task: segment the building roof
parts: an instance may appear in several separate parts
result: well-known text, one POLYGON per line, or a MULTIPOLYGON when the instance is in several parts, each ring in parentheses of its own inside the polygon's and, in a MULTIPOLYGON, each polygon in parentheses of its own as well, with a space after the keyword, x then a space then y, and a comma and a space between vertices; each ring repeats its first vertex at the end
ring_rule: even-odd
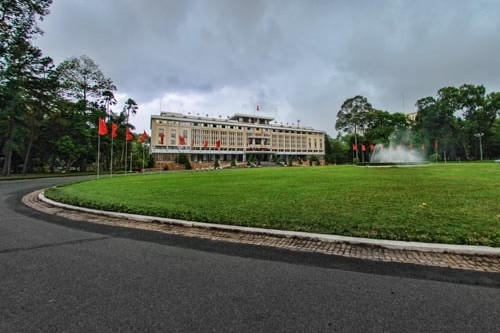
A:
POLYGON ((237 120, 240 118, 247 118, 258 119, 267 120, 271 121, 275 119, 274 117, 265 116, 263 115, 251 114, 235 113, 229 118, 233 120, 237 120))
POLYGON ((233 114, 233 116, 225 118, 208 117, 199 115, 186 114, 175 112, 161 112, 160 115, 151 115, 151 122, 155 119, 174 118, 188 120, 192 120, 196 122, 208 122, 233 125, 241 124, 247 126, 266 128, 284 129, 291 130, 305 130, 313 132, 325 133, 323 130, 318 130, 308 126, 298 126, 298 124, 285 124, 281 123, 279 124, 275 123, 273 124, 269 123, 263 124, 248 123, 240 122, 238 118, 245 118, 260 119, 270 121, 274 120, 274 118, 266 116, 257 116, 246 114, 237 113, 233 114))

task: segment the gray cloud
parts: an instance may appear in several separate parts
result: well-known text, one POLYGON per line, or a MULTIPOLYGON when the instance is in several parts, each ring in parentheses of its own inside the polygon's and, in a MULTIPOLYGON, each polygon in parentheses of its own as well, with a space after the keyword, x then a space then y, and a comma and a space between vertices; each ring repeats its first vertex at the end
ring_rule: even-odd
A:
MULTIPOLYGON (((86 54, 98 63, 105 74, 113 79, 120 91, 148 106, 166 94, 186 95, 202 94, 205 99, 215 99, 200 105, 221 105, 222 112, 232 112, 222 105, 241 106, 236 112, 253 109, 257 103, 263 111, 281 118, 282 122, 301 122, 333 133, 336 113, 344 100, 358 94, 365 95, 375 107, 393 112, 400 111, 411 112, 417 98, 433 95, 440 87, 465 83, 483 84, 490 90, 499 90, 500 60, 500 5, 495 1, 289 1, 239 0, 201 1, 65 0, 54 2, 51 13, 41 25, 46 34, 37 41, 47 55, 59 62, 70 56, 86 54), (227 88, 241 93, 232 96, 243 100, 235 101, 220 91, 227 88)), ((146 113, 138 121, 143 127, 148 121, 146 113)), ((204 114, 213 110, 191 110, 204 114)))

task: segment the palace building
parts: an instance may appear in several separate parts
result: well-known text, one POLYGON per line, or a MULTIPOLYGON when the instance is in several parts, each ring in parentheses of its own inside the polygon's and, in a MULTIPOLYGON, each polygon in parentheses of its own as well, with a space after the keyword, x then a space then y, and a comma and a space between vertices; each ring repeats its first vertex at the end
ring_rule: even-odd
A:
POLYGON ((151 116, 151 152, 155 160, 155 167, 161 167, 167 163, 176 161, 179 154, 186 154, 193 163, 200 162, 228 161, 245 162, 250 160, 257 161, 274 161, 278 159, 285 162, 296 161, 306 161, 313 155, 322 163, 324 159, 324 146, 325 132, 302 126, 277 124, 272 117, 243 114, 238 113, 226 119, 196 116, 170 112, 161 112, 161 114, 151 116))

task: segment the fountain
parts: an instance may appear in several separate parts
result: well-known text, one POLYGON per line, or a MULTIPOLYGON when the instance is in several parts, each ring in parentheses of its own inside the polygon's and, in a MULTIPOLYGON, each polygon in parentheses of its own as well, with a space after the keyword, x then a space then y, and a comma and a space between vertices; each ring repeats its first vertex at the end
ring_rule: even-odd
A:
POLYGON ((382 144, 377 144, 371 156, 370 160, 370 164, 375 165, 373 164, 402 165, 418 165, 425 164, 425 160, 423 155, 420 151, 391 143, 387 148, 382 144))

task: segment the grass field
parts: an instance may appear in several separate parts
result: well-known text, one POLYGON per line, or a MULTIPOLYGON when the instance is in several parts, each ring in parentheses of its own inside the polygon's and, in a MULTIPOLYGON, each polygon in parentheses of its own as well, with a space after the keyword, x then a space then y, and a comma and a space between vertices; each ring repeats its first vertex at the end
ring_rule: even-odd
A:
POLYGON ((244 169, 123 176, 79 183, 47 190, 47 197, 66 203, 100 209, 208 222, 335 234, 351 236, 431 242, 500 246, 500 163, 448 164, 417 167, 383 168, 344 166, 244 169))

